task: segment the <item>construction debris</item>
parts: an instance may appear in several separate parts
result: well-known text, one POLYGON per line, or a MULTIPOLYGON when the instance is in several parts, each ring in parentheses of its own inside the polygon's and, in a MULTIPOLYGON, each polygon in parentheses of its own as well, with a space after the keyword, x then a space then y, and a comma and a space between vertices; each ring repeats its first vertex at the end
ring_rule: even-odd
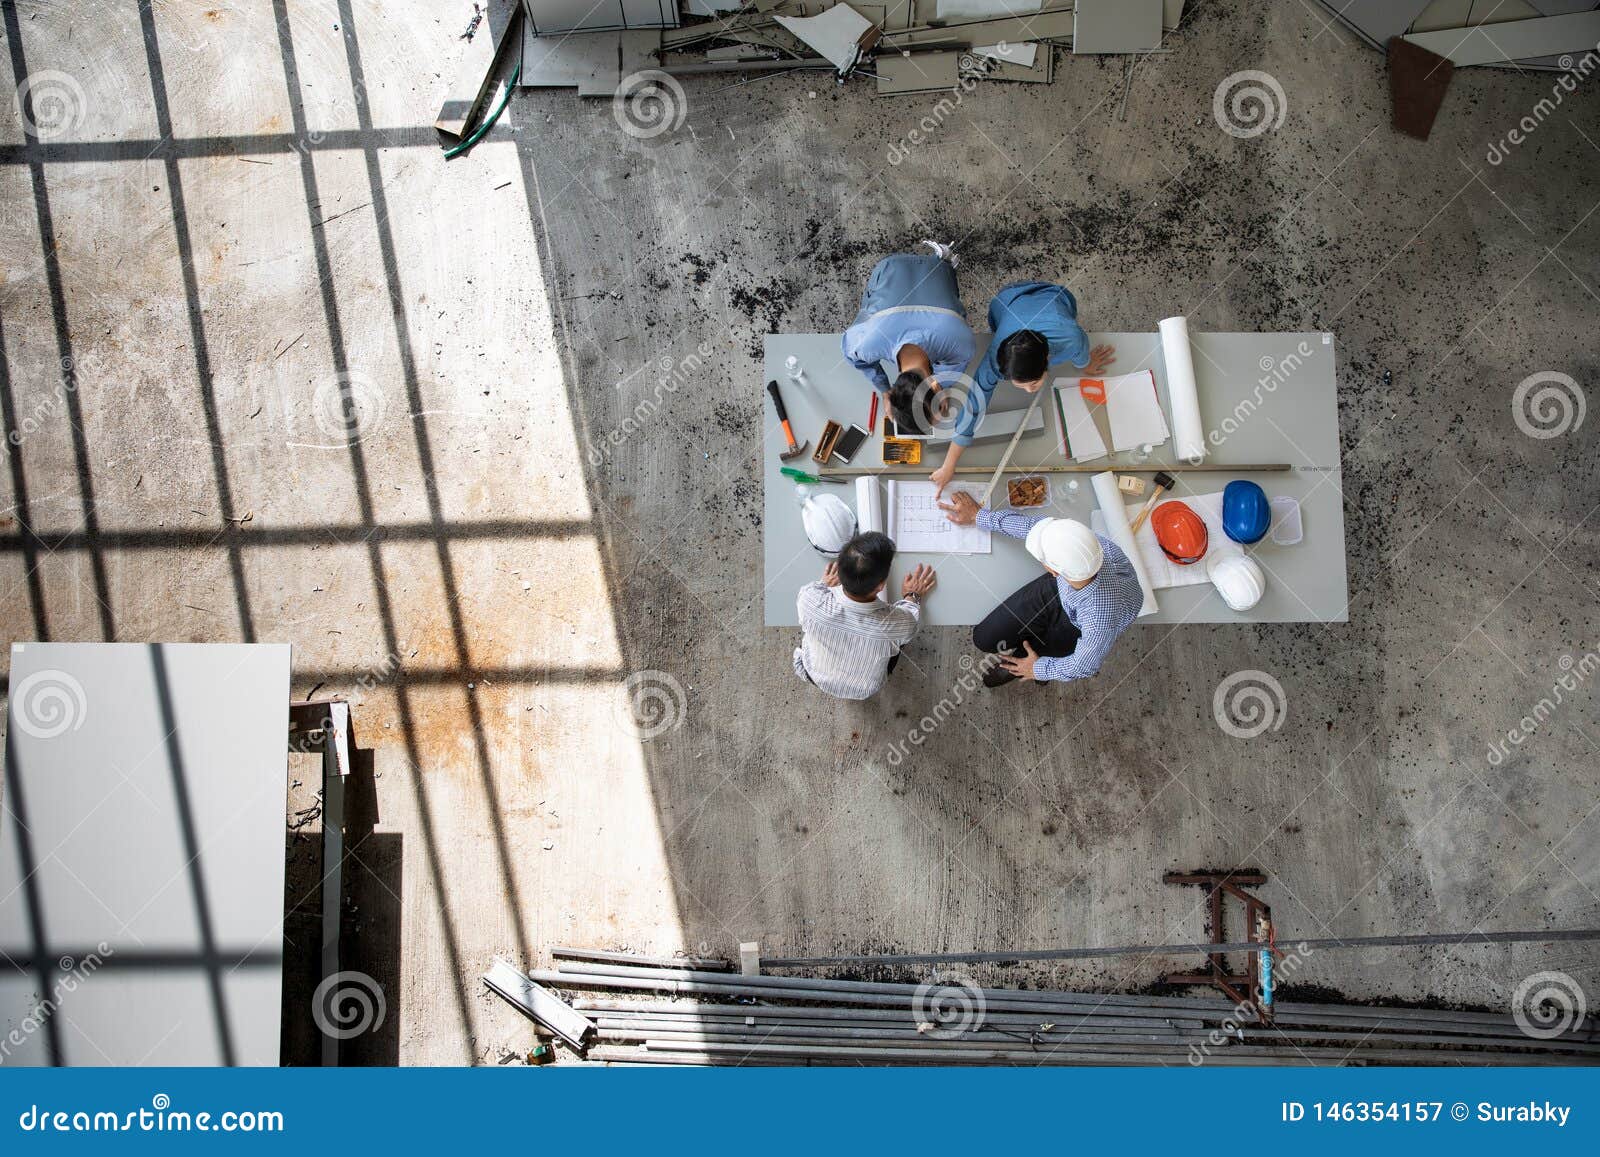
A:
MULTIPOLYGON (((582 24, 569 31, 555 27, 567 21, 540 8, 537 21, 530 10, 520 48, 522 86, 575 88, 580 96, 613 96, 635 73, 660 72, 671 76, 744 71, 754 76, 804 69, 832 69, 841 83, 859 72, 872 76, 881 96, 938 91, 978 82, 1051 83, 1056 47, 1072 47, 1076 13, 1073 0, 882 0, 878 3, 810 0, 681 0, 681 21, 656 20, 651 4, 671 8, 675 0, 648 0, 641 16, 619 23, 614 13, 601 25, 582 24)), ((1139 0, 1133 23, 1101 4, 1101 27, 1134 29, 1131 41, 1141 52, 1154 47, 1181 15, 1182 0, 1139 0)), ((1095 52, 1119 51, 1106 41, 1095 52)))

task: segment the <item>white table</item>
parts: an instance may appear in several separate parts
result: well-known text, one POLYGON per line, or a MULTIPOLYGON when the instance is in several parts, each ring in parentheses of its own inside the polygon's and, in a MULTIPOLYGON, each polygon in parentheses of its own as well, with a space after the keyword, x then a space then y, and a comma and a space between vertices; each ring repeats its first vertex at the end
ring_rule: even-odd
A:
MULTIPOLYGON (((1333 337, 1323 333, 1203 333, 1190 330, 1200 406, 1210 445, 1208 463, 1288 462, 1289 473, 1201 472, 1181 474, 1173 497, 1219 491, 1234 477, 1250 477, 1271 496, 1288 495, 1300 500, 1305 539, 1295 547, 1258 543, 1250 552, 1267 574, 1267 594, 1247 613, 1230 610, 1209 583, 1156 590, 1160 610, 1135 623, 1346 621, 1348 606, 1333 337)), ((815 444, 826 419, 866 426, 872 390, 862 375, 842 357, 838 334, 776 334, 766 337, 764 376, 759 384, 764 412, 764 623, 769 626, 797 626, 796 595, 800 587, 820 576, 824 562, 804 538, 794 484, 780 474, 784 437, 764 388, 767 380, 778 380, 797 439, 815 444), (798 386, 785 377, 784 362, 791 355, 801 360, 810 388, 798 386)), ((907 570, 924 561, 938 569, 939 584, 926 604, 929 625, 969 625, 979 622, 1002 598, 1043 572, 1018 540, 996 533, 990 555, 952 556, 901 554, 896 560, 891 590, 907 570)), ((1164 360, 1156 333, 1094 333, 1091 342, 1114 344, 1117 358, 1108 375, 1151 369, 1170 422, 1164 360)), ((1088 523, 1096 504, 1088 474, 1050 474, 1051 502, 1038 512, 1073 517, 1088 523)), ((1062 465, 1056 417, 1049 396, 1044 397, 1045 431, 1021 439, 1012 458, 1013 466, 1062 465)), ((1160 463, 1174 461, 1171 440, 1155 449, 1148 466, 1131 465, 1131 453, 1111 455, 1092 464, 1150 479, 1160 463)), ((961 459, 961 466, 995 466, 1005 449, 1003 442, 972 446, 961 459)), ((864 469, 881 469, 881 431, 876 429, 853 463, 864 469)), ((943 444, 926 446, 919 473, 894 476, 924 478, 943 459, 943 444)), ((854 488, 828 485, 828 489, 854 507, 854 488)), ((808 453, 791 464, 812 473, 818 469, 808 453)), ((983 487, 987 475, 957 475, 957 481, 983 487)), ((1078 370, 1054 366, 1048 377, 1077 377, 1078 370)), ((992 502, 1006 502, 1003 481, 992 502)))

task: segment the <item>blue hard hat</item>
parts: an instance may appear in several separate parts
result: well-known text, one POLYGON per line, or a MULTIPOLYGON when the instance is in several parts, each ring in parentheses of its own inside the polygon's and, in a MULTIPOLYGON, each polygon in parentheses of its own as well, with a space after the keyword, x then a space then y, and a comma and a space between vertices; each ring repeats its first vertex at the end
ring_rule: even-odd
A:
POLYGON ((1235 480, 1228 483, 1223 493, 1222 520, 1225 532, 1230 539, 1245 545, 1256 543, 1267 534, 1271 521, 1271 508, 1267 496, 1259 484, 1248 480, 1235 480))

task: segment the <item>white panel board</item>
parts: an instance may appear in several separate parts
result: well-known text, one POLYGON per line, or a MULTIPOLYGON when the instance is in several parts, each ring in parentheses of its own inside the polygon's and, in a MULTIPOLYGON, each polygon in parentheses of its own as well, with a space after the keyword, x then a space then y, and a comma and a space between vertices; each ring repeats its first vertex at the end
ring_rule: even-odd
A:
POLYGON ((281 1023, 282 935, 290 648, 286 645, 27 644, 12 647, 0 857, 0 951, 21 964, 27 980, 0 988, 0 1025, 35 1022, 29 1049, 0 1057, 0 1064, 35 1060, 71 1064, 278 1064, 281 1023))
POLYGON ((1531 19, 1464 29, 1454 29, 1407 35, 1407 40, 1450 60, 1458 67, 1499 63, 1568 52, 1583 52, 1600 42, 1600 12, 1531 19))

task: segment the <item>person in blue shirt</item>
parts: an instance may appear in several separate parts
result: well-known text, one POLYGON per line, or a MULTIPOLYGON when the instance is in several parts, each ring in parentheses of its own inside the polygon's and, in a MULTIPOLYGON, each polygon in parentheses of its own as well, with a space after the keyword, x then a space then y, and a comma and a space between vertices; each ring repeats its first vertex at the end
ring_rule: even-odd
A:
POLYGON ((928 432, 941 415, 937 395, 942 383, 963 374, 976 353, 976 342, 959 296, 955 273, 958 262, 949 246, 926 241, 933 254, 896 254, 880 261, 870 275, 858 315, 841 340, 844 356, 866 377, 876 391, 887 394, 890 411, 898 425, 928 432), (898 373, 892 384, 882 363, 894 364, 898 373))
POLYGON ((1064 286, 1029 280, 1001 288, 992 301, 987 315, 992 338, 976 374, 976 389, 970 392, 956 422, 953 440, 940 467, 930 476, 941 492, 949 483, 964 449, 972 443, 998 382, 1005 380, 1030 393, 1042 388, 1047 369, 1054 364, 1071 364, 1088 377, 1099 376, 1114 360, 1114 348, 1107 343, 1090 349, 1087 335, 1078 321, 1076 299, 1064 286))

